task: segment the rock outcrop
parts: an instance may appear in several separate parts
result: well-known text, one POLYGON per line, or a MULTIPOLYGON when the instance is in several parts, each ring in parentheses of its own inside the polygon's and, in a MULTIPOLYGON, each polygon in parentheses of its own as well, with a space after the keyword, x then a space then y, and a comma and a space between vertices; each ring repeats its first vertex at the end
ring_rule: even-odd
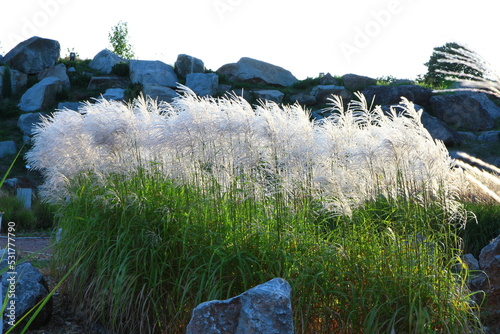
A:
MULTIPOLYGON (((9 267, 7 271, 1 275, 2 293, 0 297, 4 301, 7 292, 10 290, 11 284, 15 284, 15 297, 11 299, 15 304, 15 317, 16 321, 20 319, 29 311, 33 308, 42 300, 48 296, 49 292, 48 286, 42 273, 29 262, 24 262, 17 265, 13 270, 9 267), (13 271, 17 274, 12 274, 13 271)), ((52 300, 49 300, 47 304, 45 305, 29 327, 31 329, 38 329, 50 320, 52 313, 52 300)), ((8 249, 0 250, 0 270, 5 269, 9 265, 8 260, 8 249)), ((4 329, 8 329, 11 312, 9 309, 11 302, 9 301, 6 309, 3 315, 4 329)))
POLYGON ((89 67, 102 73, 107 74, 111 73, 113 66, 119 63, 127 61, 120 57, 108 49, 104 49, 97 54, 92 60, 89 64, 89 67))
POLYGON ((255 287, 247 291, 240 295, 227 300, 219 301, 211 301, 200 304, 193 310, 191 319, 187 327, 186 334, 242 334, 255 333, 278 334, 293 334, 293 318, 291 304, 291 288, 287 281, 280 278, 276 278, 268 282, 255 287))
POLYGON ((358 91, 360 91, 370 86, 373 86, 377 84, 377 80, 366 76, 364 76, 353 74, 346 74, 342 76, 342 82, 344 87, 349 90, 353 92, 358 91))
POLYGON ((56 102, 56 95, 63 90, 63 82, 59 78, 51 76, 43 79, 25 92, 21 98, 19 105, 20 109, 25 112, 30 112, 55 106, 56 102))
POLYGON ((7 71, 5 66, 0 66, 0 98, 3 98, 2 93, 2 86, 4 82, 4 78, 2 77, 8 73, 10 74, 11 90, 11 94, 15 94, 19 92, 26 87, 27 83, 28 75, 19 71, 14 69, 10 69, 7 71))
POLYGON ((431 105, 435 115, 449 125, 455 127, 473 131, 481 131, 491 129, 494 125, 494 121, 488 112, 484 109, 479 101, 467 95, 459 94, 449 94, 445 95, 439 95, 433 96, 430 100, 431 105))
POLYGON ((15 69, 27 74, 37 74, 47 68, 55 65, 59 58, 60 54, 60 45, 58 41, 42 38, 36 36, 20 43, 5 55, 2 61, 15 69))
POLYGON ((179 77, 185 79, 188 74, 195 73, 204 73, 205 69, 204 64, 202 60, 185 54, 179 54, 175 63, 174 66, 176 72, 179 77))
POLYGON ((38 74, 38 80, 43 80, 44 78, 51 77, 55 77, 59 79, 61 81, 63 89, 68 90, 70 89, 70 80, 68 75, 67 74, 66 66, 62 63, 55 66, 47 68, 38 74))
POLYGON ((130 79, 132 83, 141 83, 145 87, 153 85, 175 88, 178 84, 178 79, 173 67, 160 61, 131 60, 130 63, 130 79))
POLYGON ((402 85, 400 86, 371 86, 361 91, 369 102, 370 104, 373 98, 374 100, 374 105, 390 105, 399 104, 401 100, 401 97, 405 97, 410 101, 421 106, 426 109, 429 107, 429 100, 433 94, 432 90, 416 85, 402 85))
POLYGON ((218 87, 218 76, 213 73, 188 73, 186 80, 186 86, 190 88, 193 92, 199 96, 212 96, 216 94, 218 87))
POLYGON ((292 85, 299 80, 289 71, 278 66, 261 61, 246 57, 242 57, 237 63, 232 63, 224 65, 215 72, 219 75, 225 75, 231 80, 239 82, 262 83, 287 87, 292 85))

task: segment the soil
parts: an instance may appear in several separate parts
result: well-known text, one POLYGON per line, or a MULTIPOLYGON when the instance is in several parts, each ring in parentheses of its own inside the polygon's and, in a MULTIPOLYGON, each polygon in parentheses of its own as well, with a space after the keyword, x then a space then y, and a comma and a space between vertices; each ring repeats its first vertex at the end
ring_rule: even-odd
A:
MULTIPOLYGON (((62 291, 57 291, 53 296, 53 310, 52 315, 48 323, 40 328, 35 330, 29 330, 25 333, 32 334, 112 334, 112 332, 108 331, 103 327, 98 324, 90 323, 83 312, 78 312, 73 310, 70 297, 62 291)), ((17 254, 22 258, 31 256, 30 260, 34 266, 38 268, 44 275, 51 291, 56 286, 57 282, 51 274, 48 263, 52 255, 52 250, 50 246, 51 239, 47 237, 33 237, 29 238, 15 238, 14 246, 17 254)), ((0 247, 5 248, 8 242, 7 237, 2 235, 0 238, 0 247)))

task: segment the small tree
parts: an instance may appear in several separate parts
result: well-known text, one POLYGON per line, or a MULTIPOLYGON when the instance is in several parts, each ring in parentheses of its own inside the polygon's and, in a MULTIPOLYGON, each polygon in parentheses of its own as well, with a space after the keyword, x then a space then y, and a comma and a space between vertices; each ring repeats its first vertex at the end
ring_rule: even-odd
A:
POLYGON ((464 46, 457 43, 446 43, 445 45, 435 48, 428 62, 424 64, 428 68, 428 72, 424 75, 424 81, 433 86, 443 86, 450 77, 455 77, 458 79, 468 79, 472 76, 482 78, 484 73, 481 72, 480 69, 473 67, 461 60, 465 54, 473 54, 473 52, 464 46))
POLYGON ((131 59, 134 57, 134 53, 128 39, 128 27, 126 22, 121 21, 115 26, 114 26, 108 36, 111 45, 115 54, 126 59, 131 59))

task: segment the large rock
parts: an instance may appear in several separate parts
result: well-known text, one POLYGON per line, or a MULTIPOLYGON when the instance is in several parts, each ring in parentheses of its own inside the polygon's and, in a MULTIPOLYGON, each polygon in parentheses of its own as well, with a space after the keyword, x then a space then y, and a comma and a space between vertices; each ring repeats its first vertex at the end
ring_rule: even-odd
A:
POLYGON ((169 103, 173 101, 173 99, 179 96, 176 91, 171 88, 165 86, 155 85, 148 85, 144 87, 143 88, 143 92, 146 96, 150 96, 150 97, 159 101, 164 101, 169 103))
POLYGON ((174 65, 177 75, 182 78, 186 78, 187 75, 193 73, 202 73, 205 71, 205 67, 203 61, 197 58, 184 54, 179 54, 176 61, 174 65))
POLYGON ((310 94, 309 94, 301 92, 298 93, 290 96, 289 99, 291 103, 298 103, 302 105, 309 106, 316 104, 316 97, 310 94))
POLYGON ((55 77, 47 77, 42 80, 33 86, 24 93, 18 106, 19 106, 22 111, 29 112, 38 110, 48 108, 52 106, 56 103, 56 95, 63 90, 63 82, 59 78, 55 77))
POLYGON ((279 104, 283 101, 284 93, 278 90, 254 90, 253 93, 256 99, 266 101, 271 101, 279 104))
MULTIPOLYGON (((22 90, 27 84, 28 75, 24 73, 14 69, 10 69, 10 74, 11 88, 12 94, 15 94, 22 90)), ((1 91, 2 93, 3 75, 4 77, 6 71, 6 67, 4 66, 0 66, 0 98, 2 98, 1 91)))
POLYGON ((62 63, 55 66, 48 68, 44 70, 38 74, 38 80, 43 80, 44 78, 51 77, 56 77, 61 80, 63 87, 63 89, 68 90, 70 89, 70 82, 69 77, 67 74, 66 66, 62 63))
POLYGON ((462 144, 464 139, 458 134, 445 123, 436 117, 431 116, 431 115, 424 111, 422 114, 421 121, 423 125, 434 139, 441 140, 445 145, 449 147, 462 144))
POLYGON ((370 86, 373 86, 377 84, 377 80, 366 76, 362 76, 354 74, 346 74, 342 76, 342 82, 344 87, 349 90, 353 92, 358 91, 360 91, 370 86))
POLYGON ((110 88, 105 91, 105 93, 101 97, 107 100, 115 100, 120 101, 124 100, 125 96, 125 89, 121 88, 110 88))
POLYGON ((36 74, 47 68, 55 65, 60 55, 60 46, 59 42, 49 39, 45 39, 36 36, 20 43, 4 56, 3 62, 20 71, 27 74, 36 74))
POLYGON ((40 123, 42 119, 42 117, 46 115, 45 113, 27 113, 20 115, 20 116, 17 123, 18 128, 20 129, 24 136, 31 137, 34 133, 34 131, 38 123, 40 123))
POLYGON ((196 94, 199 96, 211 96, 215 95, 218 89, 218 76, 214 73, 191 73, 187 74, 186 81, 186 86, 192 90, 196 94))
POLYGON ((130 82, 123 78, 115 76, 95 76, 91 78, 87 87, 87 90, 92 91, 104 91, 110 88, 126 88, 130 82))
POLYGON ((11 141, 4 141, 0 142, 0 159, 8 155, 11 155, 16 153, 17 152, 17 148, 15 142, 11 141))
POLYGON ((292 334, 294 330, 293 325, 293 318, 291 304, 291 287, 286 281, 280 278, 276 278, 268 282, 255 287, 247 291, 240 295, 227 300, 219 301, 211 301, 200 304, 193 310, 191 319, 187 327, 186 334, 243 334, 254 333, 277 334, 292 334))
MULTIPOLYGON (((4 330, 10 328, 9 321, 14 319, 10 317, 14 317, 16 322, 32 309, 41 301, 49 295, 49 289, 47 283, 42 273, 29 262, 24 262, 10 269, 8 250, 4 249, 0 251, 0 270, 4 269, 8 270, 1 275, 2 293, 1 298, 5 301, 6 294, 14 283, 15 297, 7 300, 6 308, 3 315, 3 326, 4 330)), ((29 327, 32 330, 39 328, 51 319, 53 303, 51 298, 42 309, 29 327)))
POLYGON ((107 74, 111 73, 113 66, 116 64, 127 61, 123 58, 120 57, 108 49, 104 49, 97 54, 92 60, 89 64, 89 67, 102 73, 107 74))
POLYGON ((432 90, 416 85, 403 85, 399 86, 371 86, 361 91, 370 104, 373 98, 375 105, 390 105, 399 104, 401 100, 401 97, 405 97, 410 101, 423 107, 426 109, 429 107, 429 100, 433 94, 432 90))
POLYGON ((480 102, 470 96, 461 94, 457 95, 453 94, 449 94, 445 95, 439 95, 433 96, 430 100, 431 105, 435 115, 442 120, 451 126, 473 131, 479 131, 491 129, 494 125, 494 121, 490 115, 482 106, 480 102))
POLYGON ((496 328, 500 328, 500 236, 497 236, 492 242, 481 250, 479 257, 479 265, 481 272, 470 281, 470 286, 472 291, 483 291, 480 294, 474 295, 478 300, 478 302, 482 302, 483 292, 486 295, 485 302, 482 306, 485 316, 484 325, 496 328))
POLYGON ((455 93, 468 96, 478 101, 481 105, 488 113, 493 119, 495 119, 500 118, 500 107, 495 104, 494 102, 489 99, 485 93, 476 92, 472 91, 460 91, 455 93))
POLYGON ((141 83, 145 89, 147 86, 154 85, 175 88, 178 83, 178 79, 173 67, 160 61, 159 61, 130 60, 130 79, 132 83, 141 83))
POLYGON ((353 93, 342 86, 328 85, 318 85, 311 90, 310 95, 314 96, 317 104, 321 104, 330 103, 329 99, 331 99, 335 95, 342 97, 344 103, 346 104, 354 97, 353 93))
POLYGON ((296 77, 289 71, 278 66, 261 61, 246 57, 242 57, 237 63, 232 63, 224 65, 216 71, 217 74, 226 76, 231 80, 239 82, 262 83, 287 87, 292 85, 298 81, 296 77))

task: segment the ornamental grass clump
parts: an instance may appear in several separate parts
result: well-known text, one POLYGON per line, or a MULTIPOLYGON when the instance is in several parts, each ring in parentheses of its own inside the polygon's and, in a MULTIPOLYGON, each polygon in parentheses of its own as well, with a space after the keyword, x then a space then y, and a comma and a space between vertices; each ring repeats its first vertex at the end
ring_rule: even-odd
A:
POLYGON ((37 130, 34 146, 27 156, 29 164, 44 174, 43 196, 59 205, 58 227, 62 228, 61 242, 55 245, 54 267, 61 271, 73 268, 66 286, 77 305, 84 305, 89 317, 120 333, 183 333, 195 306, 204 301, 229 298, 277 276, 290 281, 296 331, 300 333, 358 333, 362 332, 467 333, 480 328, 477 309, 464 283, 466 272, 453 272, 462 245, 455 232, 461 211, 454 194, 459 180, 444 146, 430 137, 409 101, 403 100, 401 106, 387 114, 376 108, 370 111, 362 95, 344 111, 341 99, 332 99, 331 117, 321 122, 310 122, 309 114, 298 105, 284 106, 268 103, 253 107, 240 98, 199 98, 185 88, 184 94, 169 105, 141 98, 128 105, 112 101, 86 105, 80 112, 63 110, 46 119, 37 130))

